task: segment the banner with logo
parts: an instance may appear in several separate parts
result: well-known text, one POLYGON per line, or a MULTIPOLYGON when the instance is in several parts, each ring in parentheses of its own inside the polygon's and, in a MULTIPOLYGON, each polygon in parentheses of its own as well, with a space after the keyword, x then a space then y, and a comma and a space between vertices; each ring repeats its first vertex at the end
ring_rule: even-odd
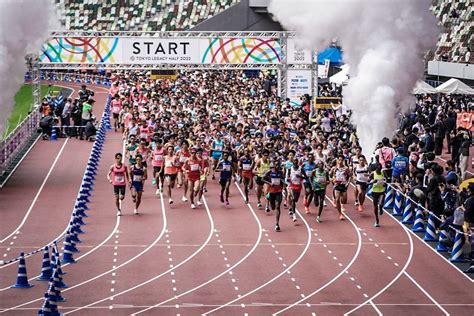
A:
POLYGON ((310 50, 306 50, 298 48, 298 47, 295 40, 293 39, 288 39, 287 44, 287 63, 290 64, 312 64, 312 54, 310 50))
POLYGON ((287 95, 290 100, 290 104, 297 106, 301 105, 302 100, 301 99, 305 94, 312 95, 311 76, 311 70, 305 70, 288 70, 287 77, 287 95))
POLYGON ((98 64, 150 64, 154 65, 165 64, 281 64, 281 46, 278 39, 264 38, 197 38, 175 37, 165 38, 143 37, 70 37, 51 38, 42 48, 40 55, 41 63, 98 64))

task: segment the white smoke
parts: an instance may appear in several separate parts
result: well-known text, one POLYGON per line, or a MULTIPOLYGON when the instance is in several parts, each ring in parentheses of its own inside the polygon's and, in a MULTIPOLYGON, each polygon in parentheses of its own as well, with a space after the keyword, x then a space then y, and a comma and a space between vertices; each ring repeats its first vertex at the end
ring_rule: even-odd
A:
POLYGON ((15 95, 23 83, 24 76, 27 69, 25 62, 25 56, 30 53, 38 53, 42 45, 49 35, 48 30, 56 29, 59 24, 55 11, 55 5, 49 0, 0 0, 0 113, 0 140, 5 130, 8 119, 13 108, 15 95))
POLYGON ((408 109, 409 104, 413 102, 411 92, 417 80, 423 77, 424 66, 422 60, 423 54, 435 45, 439 32, 436 19, 430 10, 431 0, 272 0, 269 10, 285 29, 297 31, 298 43, 303 48, 320 50, 329 46, 333 39, 337 39, 344 52, 344 61, 351 66, 349 85, 343 88, 344 102, 353 109, 353 120, 358 128, 358 135, 365 154, 370 156, 377 143, 385 136, 390 137, 398 126, 396 113, 408 109))

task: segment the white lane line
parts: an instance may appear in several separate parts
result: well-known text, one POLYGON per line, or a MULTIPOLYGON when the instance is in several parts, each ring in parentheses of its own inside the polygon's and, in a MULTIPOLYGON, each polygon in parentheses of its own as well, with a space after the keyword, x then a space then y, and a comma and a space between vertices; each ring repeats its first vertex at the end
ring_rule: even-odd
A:
MULTIPOLYGON (((127 289, 114 295, 100 300, 89 304, 77 309, 71 311, 63 314, 68 314, 87 308, 105 301, 112 297, 114 298, 134 290, 145 285, 154 281, 166 275, 172 271, 183 265, 189 261, 201 252, 207 245, 211 239, 213 235, 214 228, 215 228, 213 219, 207 204, 205 197, 203 197, 203 200, 210 223, 211 224, 208 236, 204 243, 192 254, 178 264, 174 266, 170 264, 170 269, 167 270, 156 276, 127 289)), ((165 210, 164 199, 162 193, 160 193, 161 197, 161 203, 163 210, 165 210)))
POLYGON ((398 274, 383 288, 370 298, 348 312, 347 312, 343 315, 346 316, 352 313, 376 298, 397 281, 408 267, 412 259, 414 251, 413 242, 412 238, 411 237, 408 233, 406 229, 404 230, 407 235, 409 240, 410 248, 409 256, 404 266, 398 274))
MULTIPOLYGON (((163 206, 163 197, 162 200, 162 208, 163 226, 161 231, 159 235, 152 244, 151 244, 141 252, 134 257, 121 264, 117 266, 114 266, 109 270, 75 285, 68 287, 61 292, 66 292, 91 282, 104 276, 107 275, 115 270, 124 266, 135 260, 151 249, 152 249, 155 244, 158 243, 164 234, 167 224, 166 212, 163 206)), ((0 312, 1 313, 39 301, 43 301, 43 298, 39 298, 4 310, 0 312)), ((116 230, 113 230, 111 235, 108 237, 112 237, 116 230)), ((116 239, 114 243, 119 243, 116 239)), ((121 223, 118 220, 117 223, 121 223)))
POLYGON ((438 307, 444 314, 445 315, 450 315, 432 296, 418 283, 416 282, 414 278, 412 278, 405 270, 404 272, 405 276, 407 276, 422 292, 438 307))
MULTIPOLYGON (((273 315, 277 315, 282 313, 287 310, 303 302, 309 298, 320 292, 327 287, 336 281, 340 277, 345 273, 348 273, 348 270, 353 264, 358 257, 359 256, 362 244, 362 239, 360 231, 356 225, 350 217, 346 214, 346 218, 350 221, 354 228, 357 234, 358 239, 357 248, 356 252, 351 260, 347 266, 339 273, 332 279, 325 284, 308 295, 307 296, 290 305, 289 305, 273 314, 273 315)), ((326 195, 326 198, 332 203, 331 199, 326 195)))
POLYGON ((18 226, 7 236, 1 240, 0 239, 0 244, 4 242, 17 233, 23 226, 28 218, 36 203, 46 183, 49 178, 59 159, 63 151, 69 140, 69 138, 67 138, 62 145, 60 150, 56 156, 54 161, 49 170, 41 185, 36 194, 30 206, 22 220, 18 226))
POLYGON ((304 249, 300 255, 293 263, 280 273, 276 276, 270 280, 256 288, 244 294, 240 297, 236 299, 230 301, 201 315, 204 316, 217 311, 231 304, 258 291, 264 287, 278 279, 286 273, 288 274, 292 273, 289 271, 303 258, 310 246, 312 237, 310 226, 302 214, 296 209, 296 212, 301 219, 304 223, 307 229, 308 237, 306 245, 304 249))
MULTIPOLYGON (((224 275, 228 273, 233 276, 233 270, 243 262, 255 251, 257 247, 261 242, 263 229, 260 221, 253 208, 249 203, 247 205, 256 221, 258 225, 258 236, 251 250, 242 258, 236 263, 232 266, 227 264, 228 269, 211 279, 181 294, 169 299, 154 305, 146 309, 141 310, 135 313, 134 315, 138 314, 157 307, 167 303, 170 301, 174 300, 199 289, 214 281, 224 275)), ((240 187, 235 183, 237 187, 243 198, 246 198, 240 187)), ((241 295, 239 294, 238 298, 240 299, 241 295)))

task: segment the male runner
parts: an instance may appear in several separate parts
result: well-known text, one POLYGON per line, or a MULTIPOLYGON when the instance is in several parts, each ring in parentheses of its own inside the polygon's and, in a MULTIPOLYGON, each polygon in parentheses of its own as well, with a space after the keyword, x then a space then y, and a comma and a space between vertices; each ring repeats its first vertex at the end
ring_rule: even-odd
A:
POLYGON ((109 169, 107 176, 108 181, 114 186, 114 193, 116 201, 117 212, 117 216, 122 216, 121 209, 121 203, 125 196, 126 183, 130 183, 130 180, 128 172, 128 168, 123 164, 122 159, 123 158, 121 153, 117 153, 115 156, 115 162, 109 169))

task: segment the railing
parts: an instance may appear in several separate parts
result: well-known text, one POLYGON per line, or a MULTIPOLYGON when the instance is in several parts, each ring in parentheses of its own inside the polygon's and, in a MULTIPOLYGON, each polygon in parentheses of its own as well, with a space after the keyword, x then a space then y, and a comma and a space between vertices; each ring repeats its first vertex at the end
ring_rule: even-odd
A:
POLYGON ((39 108, 34 108, 32 112, 0 143, 0 174, 4 174, 3 173, 19 151, 20 151, 27 140, 37 131, 41 117, 41 115, 39 112, 39 108))

